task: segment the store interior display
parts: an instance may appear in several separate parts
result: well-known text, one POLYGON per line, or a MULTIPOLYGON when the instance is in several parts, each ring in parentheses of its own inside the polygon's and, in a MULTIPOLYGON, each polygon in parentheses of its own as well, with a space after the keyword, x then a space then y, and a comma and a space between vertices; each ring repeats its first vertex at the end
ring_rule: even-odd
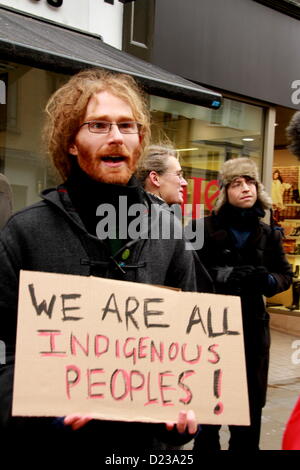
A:
MULTIPOLYGON (((281 228, 283 235, 283 244, 284 250, 291 265, 293 270, 293 281, 292 285, 287 291, 272 298, 267 301, 268 307, 278 309, 282 308, 294 312, 300 312, 300 217, 300 196, 299 191, 300 183, 300 168, 297 164, 291 165, 277 165, 273 169, 272 192, 274 224, 281 228)), ((277 158, 277 163, 287 160, 282 158, 277 158)), ((291 162, 293 157, 289 156, 291 162)))

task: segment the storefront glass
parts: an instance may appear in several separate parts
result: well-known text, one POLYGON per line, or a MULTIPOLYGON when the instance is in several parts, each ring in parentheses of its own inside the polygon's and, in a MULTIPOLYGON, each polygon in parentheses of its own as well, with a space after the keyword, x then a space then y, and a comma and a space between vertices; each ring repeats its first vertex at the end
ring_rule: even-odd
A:
MULTIPOLYGON (((257 162, 259 169, 262 165, 262 152, 264 112, 261 107, 227 99, 219 110, 213 110, 203 107, 151 95, 149 99, 153 123, 152 130, 154 143, 168 138, 179 151, 182 166, 189 184, 185 196, 185 203, 194 207, 198 204, 203 204, 206 212, 210 211, 218 192, 217 175, 222 163, 229 158, 241 156, 249 156, 257 162)), ((0 82, 5 91, 5 102, 0 103, 0 169, 8 178, 12 186, 14 197, 14 211, 18 210, 39 200, 40 191, 59 182, 58 178, 45 156, 41 141, 41 136, 45 105, 49 97, 68 77, 63 75, 14 63, 0 63, 0 82)), ((188 218, 195 217, 197 212, 186 213, 188 218)))
POLYGON ((14 212, 39 200, 39 194, 44 188, 56 185, 58 180, 46 157, 42 147, 41 138, 45 105, 49 97, 65 79, 63 75, 12 63, 0 63, 0 82, 5 84, 5 101, 0 106, 0 171, 6 175, 11 184, 14 198, 13 202, 14 212))
POLYGON ((294 114, 295 110, 277 106, 276 111, 275 144, 272 176, 272 191, 273 211, 274 217, 278 225, 283 229, 285 238, 284 245, 286 253, 293 255, 300 255, 300 197, 299 193, 300 187, 300 168, 298 158, 287 149, 288 144, 285 130, 287 126, 294 114))
POLYGON ((196 204, 203 204, 205 213, 211 211, 214 201, 218 194, 218 185, 217 176, 220 168, 225 160, 243 156, 252 158, 257 164, 260 170, 262 166, 264 110, 260 107, 229 99, 225 99, 221 109, 215 110, 155 96, 151 96, 150 101, 153 123, 153 140, 161 141, 167 138, 174 144, 180 155, 181 164, 185 177, 189 182, 184 203, 193 205, 193 218, 196 214, 195 210, 196 204))
POLYGON ((299 333, 299 322, 298 318, 300 310, 300 168, 298 158, 287 149, 288 143, 286 133, 286 129, 291 119, 296 111, 293 109, 277 106, 276 111, 275 146, 272 173, 272 178, 271 193, 273 204, 273 216, 274 224, 281 230, 283 237, 283 246, 287 259, 291 266, 294 272, 292 284, 289 289, 267 300, 268 311, 272 314, 272 319, 274 327, 288 333, 299 333), (277 314, 285 314, 282 316, 277 314))

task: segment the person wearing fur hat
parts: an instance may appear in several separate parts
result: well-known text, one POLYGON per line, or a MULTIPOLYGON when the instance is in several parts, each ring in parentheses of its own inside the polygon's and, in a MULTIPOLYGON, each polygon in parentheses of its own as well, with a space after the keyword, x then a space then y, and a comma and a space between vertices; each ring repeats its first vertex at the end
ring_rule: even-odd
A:
MULTIPOLYGON (((235 295, 241 297, 248 388, 251 424, 247 426, 229 426, 230 433, 229 450, 236 451, 246 450, 251 451, 259 450, 261 415, 266 398, 270 340, 269 323, 269 316, 266 311, 263 296, 272 296, 287 289, 292 282, 292 271, 283 251, 281 240, 281 232, 274 227, 261 222, 266 210, 271 209, 272 202, 260 181, 256 164, 247 157, 228 160, 224 163, 220 173, 220 192, 211 216, 193 222, 193 231, 204 229, 204 243, 202 248, 196 252, 214 280, 216 292, 220 294, 235 295)), ((220 426, 204 424, 194 443, 194 451, 207 450, 213 451, 220 450, 219 434, 220 426)))

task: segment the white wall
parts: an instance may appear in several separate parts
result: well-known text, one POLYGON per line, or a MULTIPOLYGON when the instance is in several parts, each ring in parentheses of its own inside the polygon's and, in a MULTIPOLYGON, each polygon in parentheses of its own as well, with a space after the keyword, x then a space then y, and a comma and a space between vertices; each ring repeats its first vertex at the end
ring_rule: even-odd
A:
POLYGON ((60 23, 93 33, 101 35, 104 42, 119 49, 123 48, 122 46, 123 4, 117 0, 115 0, 114 5, 106 3, 102 0, 63 0, 62 6, 58 7, 53 7, 48 4, 46 0, 0 0, 0 5, 8 6, 31 14, 49 19, 55 22, 60 23))

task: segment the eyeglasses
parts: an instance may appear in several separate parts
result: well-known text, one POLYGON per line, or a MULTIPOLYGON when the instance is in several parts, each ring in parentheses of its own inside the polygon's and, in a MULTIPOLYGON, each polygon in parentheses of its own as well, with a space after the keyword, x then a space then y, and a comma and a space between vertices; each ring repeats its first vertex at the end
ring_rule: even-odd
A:
POLYGON ((135 121, 121 122, 116 123, 107 121, 100 121, 94 120, 92 121, 85 122, 78 127, 80 128, 85 125, 88 125, 88 130, 92 133, 103 134, 107 134, 111 131, 112 125, 116 125, 118 128, 120 133, 125 134, 135 134, 139 133, 142 126, 143 125, 135 121))
POLYGON ((185 179, 184 178, 184 174, 182 170, 175 173, 173 172, 164 172, 164 174, 170 174, 176 176, 181 180, 185 179))

